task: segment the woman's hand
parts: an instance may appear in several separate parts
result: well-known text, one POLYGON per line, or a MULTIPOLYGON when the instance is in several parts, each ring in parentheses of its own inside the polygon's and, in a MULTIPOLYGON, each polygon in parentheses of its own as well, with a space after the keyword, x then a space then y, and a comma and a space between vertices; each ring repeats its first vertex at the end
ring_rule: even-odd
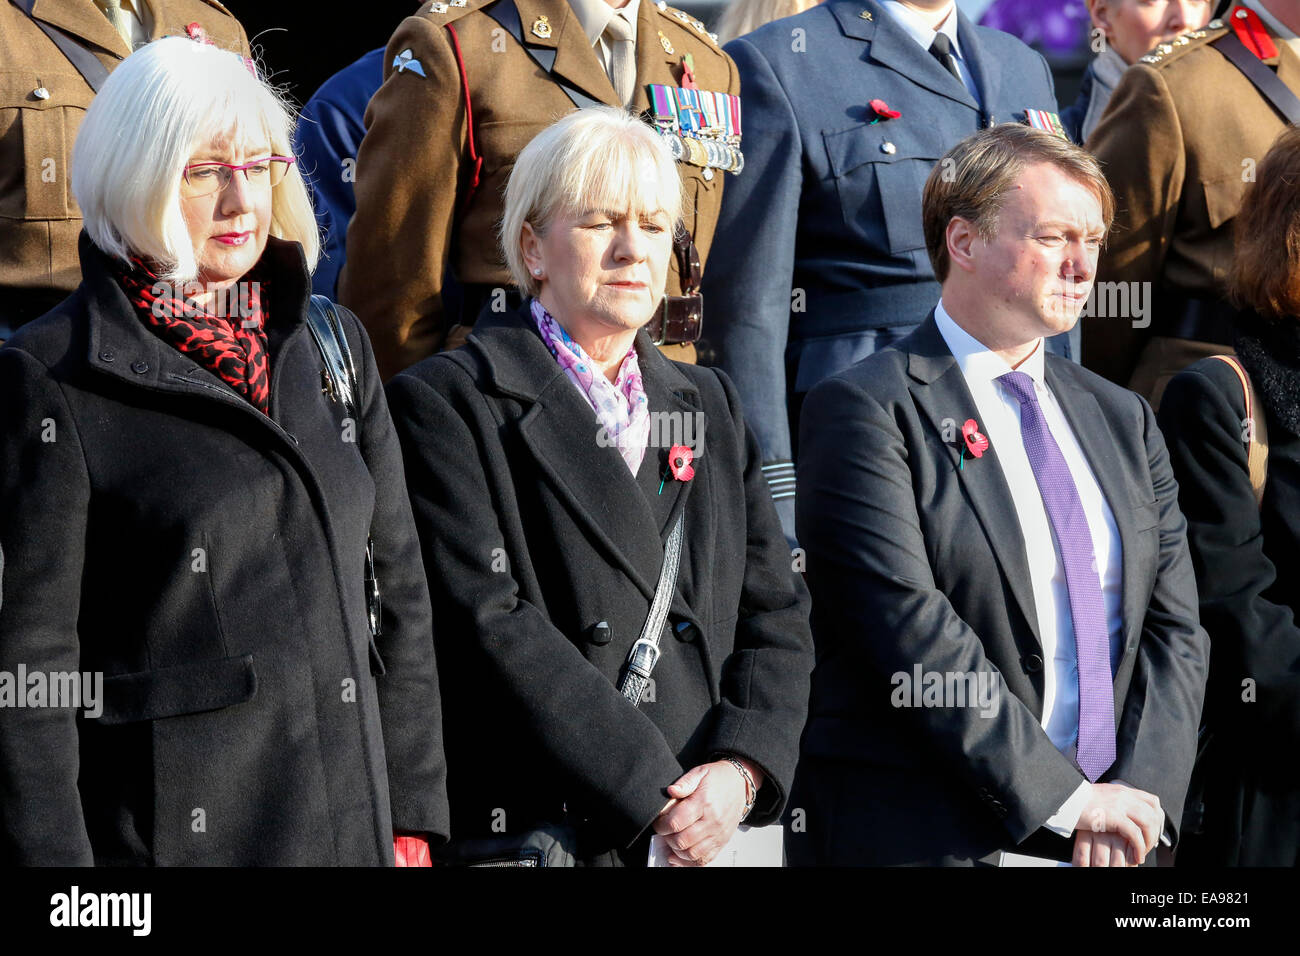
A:
MULTIPOLYGON (((745 812, 746 800, 746 782, 739 772, 727 759, 693 767, 667 789, 672 799, 653 823, 655 833, 664 837, 671 854, 668 861, 670 866, 704 866, 713 860, 734 834, 745 812)), ((759 782, 762 773, 749 762, 744 763, 759 782)))

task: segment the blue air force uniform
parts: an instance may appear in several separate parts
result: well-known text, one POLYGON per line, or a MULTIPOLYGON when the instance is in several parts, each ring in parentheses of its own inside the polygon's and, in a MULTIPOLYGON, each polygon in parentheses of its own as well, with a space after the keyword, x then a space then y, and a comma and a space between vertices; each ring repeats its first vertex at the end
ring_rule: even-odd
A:
MULTIPOLYGON (((1000 122, 1026 122, 1026 110, 1054 112, 1057 108, 1051 74, 1044 58, 1007 33, 975 26, 956 7, 944 25, 954 62, 946 66, 922 43, 935 32, 893 5, 870 0, 830 0, 801 14, 771 23, 726 45, 740 72, 746 149, 744 174, 728 184, 704 286, 706 310, 705 336, 717 362, 735 381, 763 450, 764 467, 788 536, 793 539, 794 470, 792 440, 803 395, 818 382, 895 341, 926 317, 941 295, 924 244, 921 211, 922 187, 933 165, 953 145, 978 130, 1000 122), (878 99, 901 116, 883 119, 869 104, 878 99)), ((1062 335, 1048 347, 1077 360, 1078 347, 1062 335)))

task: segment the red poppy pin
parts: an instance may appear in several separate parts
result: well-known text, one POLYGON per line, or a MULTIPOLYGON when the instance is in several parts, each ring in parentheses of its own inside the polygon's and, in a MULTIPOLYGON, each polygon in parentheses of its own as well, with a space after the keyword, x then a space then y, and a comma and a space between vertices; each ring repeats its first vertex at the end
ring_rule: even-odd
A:
POLYGON ((189 38, 195 41, 206 44, 212 45, 212 41, 209 39, 203 26, 197 22, 192 22, 186 25, 186 33, 189 38))
POLYGON ((692 449, 684 445, 675 445, 670 449, 669 460, 669 466, 674 478, 680 481, 690 481, 694 476, 695 472, 692 464, 694 456, 692 449))
POLYGON ((977 422, 973 419, 967 419, 961 428, 965 446, 959 464, 959 469, 964 468, 965 451, 969 451, 972 458, 979 459, 990 446, 988 438, 979 431, 977 422))
POLYGON ((893 109, 883 100, 879 99, 874 99, 870 101, 869 105, 876 115, 876 117, 870 125, 874 125, 883 119, 887 120, 901 117, 901 112, 893 109))

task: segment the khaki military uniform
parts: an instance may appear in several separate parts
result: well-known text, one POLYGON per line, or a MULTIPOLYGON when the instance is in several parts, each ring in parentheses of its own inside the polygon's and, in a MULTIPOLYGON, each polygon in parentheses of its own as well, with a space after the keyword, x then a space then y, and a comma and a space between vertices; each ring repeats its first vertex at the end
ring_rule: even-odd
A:
MULTIPOLYGON (((504 288, 512 282, 499 250, 496 230, 503 213, 504 188, 516 155, 539 131, 576 108, 561 86, 483 9, 493 0, 467 0, 465 7, 433 2, 399 25, 385 53, 385 81, 366 111, 366 132, 355 164, 357 209, 348 231, 346 260, 339 281, 339 297, 366 325, 385 379, 440 349, 458 345, 466 331, 443 305, 443 276, 449 262, 459 282, 504 288), (467 136, 465 97, 448 23, 456 29, 470 90, 476 152, 482 159, 481 181, 465 208, 473 168, 467 136)), ((637 11, 636 92, 629 108, 638 114, 649 107, 647 84, 681 85, 681 57, 691 53, 699 90, 739 94, 736 67, 697 21, 667 5, 641 0, 637 11)), ((524 39, 530 46, 555 50, 553 73, 594 100, 621 106, 605 69, 566 0, 516 0, 524 39)), ((679 162, 686 198, 685 219, 703 261, 711 245, 727 172, 679 162)), ((664 350, 674 358, 690 358, 693 347, 669 346, 664 350)), ((667 291, 682 291, 674 256, 667 291)))
MULTIPOLYGON (((69 167, 76 131, 94 95, 91 86, 33 19, 55 26, 87 48, 109 71, 132 51, 92 0, 36 0, 30 18, 6 0, 0 3, 0 339, 46 311, 74 290, 81 280, 77 248, 83 220, 72 193, 69 167)), ((198 23, 216 45, 249 55, 248 38, 232 14, 216 0, 146 0, 143 21, 152 38, 185 34, 187 24, 198 23)))
MULTIPOLYGON (((1118 202, 1116 220, 1098 269, 1098 282, 1150 282, 1153 320, 1147 329, 1134 329, 1131 317, 1088 317, 1083 322, 1083 364, 1111 380, 1139 391, 1156 404, 1170 376, 1202 357, 1232 352, 1228 346, 1160 335, 1162 309, 1176 313, 1189 296, 1213 302, 1223 298, 1233 248, 1232 225, 1255 169, 1287 122, 1236 66, 1209 44, 1230 28, 1219 20, 1161 46, 1128 69, 1117 86, 1103 118, 1086 145, 1100 161, 1118 202)), ((1300 58, 1271 31, 1279 56, 1264 61, 1292 91, 1300 95, 1300 58)))

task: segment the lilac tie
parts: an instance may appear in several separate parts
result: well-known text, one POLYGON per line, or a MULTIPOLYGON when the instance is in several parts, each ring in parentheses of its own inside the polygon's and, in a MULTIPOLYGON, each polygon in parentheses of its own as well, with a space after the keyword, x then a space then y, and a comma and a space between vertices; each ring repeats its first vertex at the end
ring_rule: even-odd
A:
POLYGON ((1115 760, 1114 700, 1105 606, 1096 565, 1094 544, 1077 489, 1063 455, 1048 428, 1030 376, 1013 370, 997 379, 1020 402, 1022 440, 1056 538, 1066 578, 1076 646, 1079 700, 1079 726, 1076 762, 1089 780, 1095 782, 1115 760))

